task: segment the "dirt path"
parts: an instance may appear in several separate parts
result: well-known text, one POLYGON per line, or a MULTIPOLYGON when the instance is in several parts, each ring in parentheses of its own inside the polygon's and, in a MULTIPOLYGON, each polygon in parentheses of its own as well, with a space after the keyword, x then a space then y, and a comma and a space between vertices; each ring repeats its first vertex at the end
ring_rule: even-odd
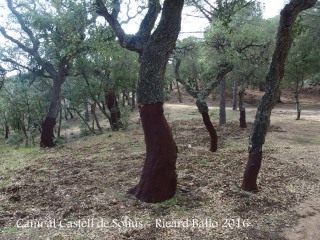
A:
POLYGON ((290 240, 315 240, 320 239, 320 196, 314 197, 302 203, 294 209, 298 212, 300 218, 297 225, 292 228, 285 229, 285 237, 290 240))
MULTIPOLYGON (((293 161, 298 164, 308 168, 320 178, 320 157, 318 153, 319 151, 320 137, 320 103, 307 104, 303 105, 301 121, 295 121, 296 113, 295 105, 291 103, 292 104, 280 104, 273 110, 271 123, 282 129, 277 137, 283 138, 285 141, 289 141, 292 145, 288 147, 291 151, 285 151, 285 156, 281 156, 293 161), (291 125, 284 125, 280 120, 284 118, 292 118, 291 125)), ((320 194, 317 196, 313 196, 292 209, 297 212, 298 217, 297 221, 293 221, 297 225, 287 226, 283 234, 287 240, 316 240, 320 239, 320 194)), ((167 111, 175 117, 187 114, 191 117, 198 114, 195 105, 190 102, 186 104, 166 104, 167 111)), ((251 106, 247 108, 247 120, 252 123, 257 107, 251 106)), ((237 121, 238 113, 230 110, 229 112, 228 121, 237 121)))

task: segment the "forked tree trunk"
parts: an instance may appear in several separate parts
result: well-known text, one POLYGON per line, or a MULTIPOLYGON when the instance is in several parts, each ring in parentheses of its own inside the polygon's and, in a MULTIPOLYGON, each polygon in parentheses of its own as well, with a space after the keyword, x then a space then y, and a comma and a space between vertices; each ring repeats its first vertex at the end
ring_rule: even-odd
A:
POLYGON ((174 196, 176 189, 177 180, 176 169, 177 148, 170 129, 164 115, 162 103, 157 103, 153 104, 148 104, 140 107, 140 114, 143 130, 144 130, 146 147, 146 157, 139 184, 128 192, 133 194, 142 201, 147 202, 161 202, 174 196))
POLYGON ((210 147, 210 151, 212 152, 216 152, 217 150, 218 140, 217 133, 210 119, 210 117, 208 113, 209 110, 205 100, 203 100, 197 99, 196 104, 198 108, 198 109, 202 116, 203 122, 205 124, 206 128, 209 133, 211 142, 210 147))
POLYGON ((63 80, 54 80, 52 97, 48 112, 44 122, 43 121, 42 128, 40 146, 43 147, 53 147, 55 146, 54 139, 54 128, 56 124, 56 119, 58 116, 61 103, 61 86, 65 79, 61 79, 63 80))
POLYGON ((201 115, 206 128, 209 133, 211 142, 210 147, 210 151, 215 152, 217 151, 218 140, 217 133, 211 121, 208 113, 209 111, 207 104, 205 100, 210 94, 221 82, 229 72, 233 70, 233 65, 229 63, 224 63, 220 65, 220 68, 215 80, 213 80, 209 86, 202 90, 198 91, 192 87, 184 80, 180 78, 179 67, 180 69, 181 59, 177 58, 176 57, 175 62, 174 72, 175 72, 176 81, 184 85, 185 88, 189 95, 197 99, 196 102, 197 108, 201 115))
POLYGON ((246 117, 246 111, 245 107, 244 98, 245 89, 243 88, 242 87, 239 91, 238 96, 239 94, 239 108, 240 116, 239 120, 240 124, 240 128, 247 128, 246 117))
POLYGON ((117 19, 120 7, 120 0, 113 0, 114 7, 111 13, 110 13, 102 0, 96 0, 98 14, 102 15, 111 25, 117 36, 121 46, 139 53, 141 61, 137 91, 139 110, 145 136, 146 150, 146 158, 140 180, 137 186, 131 189, 130 193, 134 194, 137 198, 145 202, 160 202, 168 199, 174 196, 177 182, 175 170, 175 165, 177 157, 177 149, 170 129, 163 113, 164 91, 164 75, 169 56, 174 48, 181 26, 181 16, 184 0, 164 0, 162 8, 159 1, 148 1, 148 10, 144 18, 136 35, 126 35, 117 19), (162 9, 161 18, 155 30, 152 32, 158 16, 162 9))
POLYGON ((219 125, 227 124, 226 123, 226 78, 224 77, 220 83, 220 95, 219 112, 219 125))
POLYGON ((106 103, 111 115, 109 120, 111 128, 111 129, 115 131, 120 130, 120 129, 122 126, 121 119, 121 115, 120 110, 118 104, 118 100, 117 100, 115 92, 113 88, 109 88, 106 93, 105 99, 106 103))
POLYGON ((173 49, 179 33, 181 25, 181 14, 183 6, 183 0, 178 0, 172 1, 166 0, 163 5, 161 18, 158 26, 150 37, 146 46, 141 56, 141 62, 137 92, 138 94, 138 101, 140 109, 140 115, 145 136, 146 150, 146 158, 140 180, 137 186, 132 189, 130 193, 134 194, 137 198, 145 202, 161 202, 174 196, 176 190, 177 178, 175 170, 176 170, 177 148, 170 129, 163 113, 163 87, 165 71, 169 56, 173 49))
POLYGON ((277 37, 277 41, 269 71, 266 77, 266 91, 258 107, 250 138, 249 155, 248 160, 244 174, 242 185, 243 190, 254 192, 258 191, 257 180, 262 160, 262 146, 263 146, 270 122, 270 118, 271 112, 277 102, 279 95, 279 89, 281 81, 284 75, 284 65, 292 43, 292 29, 297 16, 300 12, 314 6, 317 0, 291 0, 289 4, 286 4, 280 15, 280 20, 277 37))

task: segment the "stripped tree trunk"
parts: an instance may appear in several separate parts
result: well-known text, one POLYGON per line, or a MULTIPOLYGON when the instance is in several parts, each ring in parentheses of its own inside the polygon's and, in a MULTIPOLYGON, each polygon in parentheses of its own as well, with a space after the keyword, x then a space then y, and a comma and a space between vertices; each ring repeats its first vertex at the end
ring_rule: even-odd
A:
POLYGON ((242 186, 243 190, 255 192, 258 191, 257 180, 262 160, 262 146, 263 146, 270 122, 270 118, 271 112, 277 102, 279 95, 279 87, 284 75, 284 65, 292 43, 292 29, 298 14, 302 11, 314 6, 317 0, 291 0, 289 4, 286 4, 280 14, 280 21, 277 36, 277 41, 269 71, 266 77, 266 91, 258 107, 251 132, 249 150, 249 156, 243 179, 242 186))
POLYGON ((175 170, 175 165, 177 157, 177 148, 170 129, 163 113, 164 91, 164 75, 169 56, 174 48, 181 26, 181 16, 184 0, 164 0, 163 6, 161 7, 160 1, 149 0, 148 9, 147 13, 142 21, 138 32, 134 35, 126 35, 117 19, 120 7, 120 1, 116 0, 112 1, 114 6, 111 14, 102 0, 96 0, 98 14, 102 15, 108 22, 113 29, 121 46, 139 53, 141 62, 139 74, 137 93, 141 119, 145 137, 146 149, 146 157, 139 183, 133 188, 129 192, 142 201, 155 203, 166 200, 174 196, 176 190, 177 178, 175 170), (154 31, 152 32, 159 14, 162 9, 160 21, 154 31))
POLYGON ((61 103, 61 86, 65 79, 63 78, 62 80, 58 79, 53 81, 53 89, 52 98, 50 103, 49 110, 45 119, 45 120, 42 125, 42 129, 40 146, 43 147, 53 147, 55 146, 54 139, 54 128, 56 124, 56 120, 58 116, 61 103))
POLYGON ((241 89, 240 89, 238 94, 239 96, 239 106, 240 118, 239 120, 240 124, 240 128, 247 128, 246 117, 246 111, 245 107, 244 98, 245 88, 241 87, 241 89))
POLYGON ((202 91, 198 91, 192 87, 184 80, 180 77, 179 68, 181 63, 181 59, 177 58, 175 60, 175 65, 174 70, 177 83, 180 82, 185 87, 188 94, 196 99, 196 103, 198 110, 202 116, 204 124, 205 124, 206 128, 209 133, 211 141, 210 147, 210 151, 215 152, 217 151, 218 141, 217 133, 211 121, 208 113, 209 109, 205 100, 210 94, 221 82, 225 78, 226 74, 230 72, 233 69, 233 65, 229 63, 222 63, 219 67, 219 71, 216 77, 207 88, 203 89, 202 91))
POLYGON ((210 147, 210 151, 212 152, 216 152, 217 150, 218 140, 217 133, 210 119, 208 106, 207 105, 205 101, 198 98, 196 102, 198 109, 202 116, 203 122, 205 124, 206 128, 209 133, 211 142, 210 147))

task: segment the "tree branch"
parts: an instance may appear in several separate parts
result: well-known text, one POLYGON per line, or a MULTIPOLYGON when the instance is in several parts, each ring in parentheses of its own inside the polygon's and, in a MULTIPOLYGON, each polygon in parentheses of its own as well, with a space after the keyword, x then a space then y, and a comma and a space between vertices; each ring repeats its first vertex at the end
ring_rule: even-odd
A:
POLYGON ((14 15, 17 19, 22 29, 29 37, 32 43, 33 47, 33 51, 36 52, 38 51, 40 43, 38 39, 36 39, 33 33, 29 27, 28 28, 20 13, 17 12, 13 5, 12 0, 7 0, 7 5, 10 10, 14 15))
POLYGON ((198 98, 199 91, 194 90, 185 80, 180 77, 179 69, 181 64, 181 59, 177 58, 175 58, 175 64, 174 69, 176 81, 182 84, 185 88, 189 95, 190 95, 194 98, 198 98))
POLYGON ((99 15, 104 17, 106 21, 107 21, 114 31, 116 35, 121 46, 129 50, 134 51, 141 53, 145 45, 151 34, 151 32, 155 24, 157 18, 161 10, 160 0, 148 0, 148 11, 141 23, 138 31, 135 35, 130 34, 126 34, 122 28, 120 22, 116 19, 120 11, 120 4, 119 0, 113 0, 113 9, 111 15, 110 13, 105 5, 102 0, 96 0, 97 12, 99 15))

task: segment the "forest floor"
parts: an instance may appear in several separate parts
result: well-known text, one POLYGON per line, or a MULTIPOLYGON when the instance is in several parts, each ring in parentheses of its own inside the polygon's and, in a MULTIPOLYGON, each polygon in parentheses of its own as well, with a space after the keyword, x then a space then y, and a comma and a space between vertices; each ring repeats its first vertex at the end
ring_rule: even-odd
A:
POLYGON ((247 159, 248 138, 254 117, 256 104, 261 94, 257 91, 250 91, 246 96, 248 129, 239 129, 237 120, 239 112, 227 109, 228 124, 221 126, 217 125, 218 108, 211 108, 212 118, 219 136, 219 150, 215 153, 209 152, 209 137, 192 100, 185 96, 182 104, 176 102, 176 95, 172 94, 171 101, 165 104, 165 112, 179 149, 177 162, 178 188, 174 198, 159 204, 142 203, 126 192, 138 182, 145 155, 143 133, 141 127, 137 122, 137 113, 133 114, 132 123, 127 131, 109 132, 94 136, 74 137, 53 149, 25 148, 14 148, 1 143, 0 150, 0 239, 143 239, 147 240, 154 239, 318 239, 320 226, 320 104, 319 95, 307 93, 302 95, 302 120, 295 121, 295 108, 290 93, 283 92, 283 104, 279 104, 273 112, 271 124, 264 148, 263 162, 259 178, 260 193, 250 194, 239 190, 243 172, 247 159))

